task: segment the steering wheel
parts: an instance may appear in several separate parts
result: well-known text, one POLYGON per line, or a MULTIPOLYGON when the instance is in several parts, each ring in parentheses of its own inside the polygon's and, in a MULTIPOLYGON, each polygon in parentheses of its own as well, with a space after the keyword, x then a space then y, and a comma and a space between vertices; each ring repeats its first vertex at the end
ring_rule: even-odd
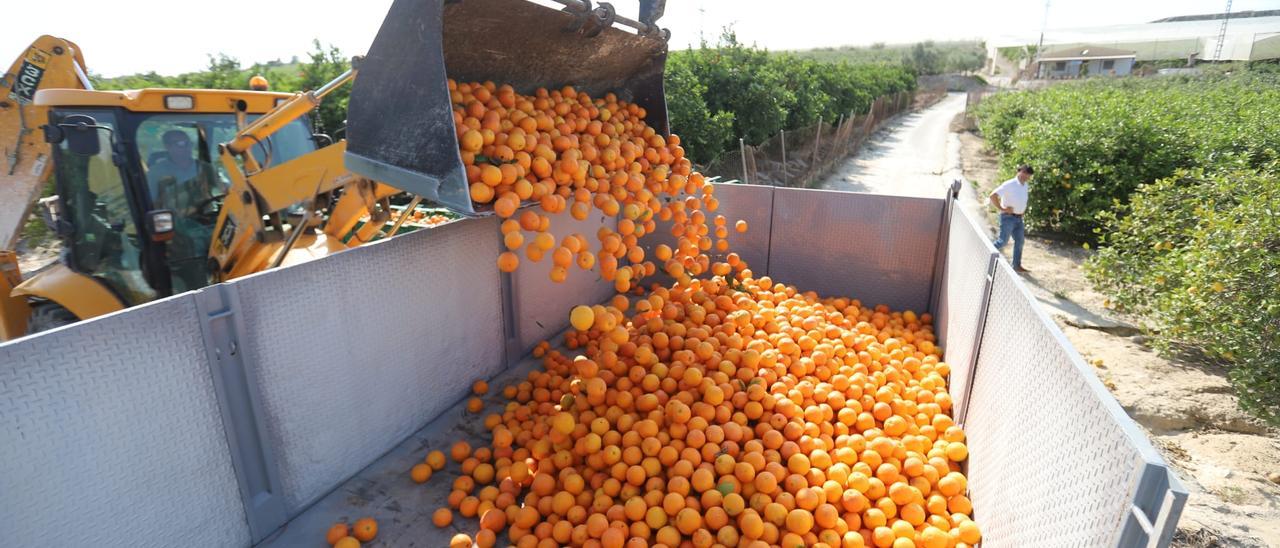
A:
POLYGON ((209 207, 211 206, 220 205, 221 200, 227 195, 223 194, 206 198, 198 202, 191 207, 194 211, 193 217, 202 224, 209 225, 215 223, 220 212, 220 207, 209 207))

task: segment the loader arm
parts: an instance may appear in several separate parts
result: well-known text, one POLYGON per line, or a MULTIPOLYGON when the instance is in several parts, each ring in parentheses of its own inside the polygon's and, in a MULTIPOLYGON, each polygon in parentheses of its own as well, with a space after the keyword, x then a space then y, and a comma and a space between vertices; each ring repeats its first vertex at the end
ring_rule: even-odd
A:
POLYGON ((41 185, 52 171, 51 146, 37 129, 48 121, 48 107, 35 104, 33 100, 37 90, 56 88, 93 89, 85 75, 84 62, 78 46, 68 40, 46 35, 38 38, 21 54, 0 78, 0 250, 11 250, 15 247, 25 221, 40 193, 41 185))
POLYGON ((51 146, 36 129, 48 121, 48 107, 35 104, 33 100, 36 90, 48 88, 92 88, 85 74, 85 65, 79 46, 68 40, 45 35, 36 39, 14 62, 0 78, 0 340, 8 340, 24 333, 31 310, 25 297, 11 294, 13 288, 22 282, 15 249, 26 220, 41 193, 42 186, 52 171, 51 146))
MULTIPOLYGON (((299 246, 308 254, 343 249, 341 241, 363 215, 372 212, 375 204, 400 190, 362 177, 347 170, 343 164, 347 142, 341 141, 276 166, 261 166, 250 150, 290 123, 312 111, 328 93, 352 80, 356 74, 354 67, 317 90, 299 93, 239 130, 234 139, 220 146, 220 161, 230 175, 231 185, 214 228, 209 252, 210 274, 215 281, 230 279, 284 263, 286 255, 299 246), (295 204, 304 203, 308 210, 316 209, 314 199, 340 189, 345 189, 332 213, 324 231, 317 235, 303 235, 314 227, 307 223, 292 227, 288 238, 281 232, 271 232, 262 217, 276 215, 295 204)), ((353 240, 353 246, 362 243, 370 234, 363 234, 353 240)))

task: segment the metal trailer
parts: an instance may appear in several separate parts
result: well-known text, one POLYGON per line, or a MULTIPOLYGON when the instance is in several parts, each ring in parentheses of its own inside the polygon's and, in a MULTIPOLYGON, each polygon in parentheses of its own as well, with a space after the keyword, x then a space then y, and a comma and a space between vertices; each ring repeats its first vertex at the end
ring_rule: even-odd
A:
MULTIPOLYGON (((268 271, 0 345, 0 508, 9 542, 23 546, 320 546, 331 522, 371 515, 381 523, 377 546, 441 546, 457 530, 474 532, 475 521, 460 519, 444 530, 430 525, 430 512, 443 505, 454 471, 449 467, 423 486, 410 482, 407 471, 428 452, 462 437, 481 442, 485 429, 461 407, 473 380, 487 378, 498 388, 535 366, 528 351, 565 330, 571 305, 605 301, 613 288, 593 273, 573 271, 564 285, 548 282, 548 262, 524 264, 515 274, 501 274, 494 263, 502 245, 496 217, 451 222, 299 265, 268 271)), ((747 220, 752 229, 730 241, 757 273, 824 295, 846 295, 898 309, 931 310, 950 365, 954 413, 969 435, 968 486, 986 546, 1167 546, 1188 492, 952 197, 930 199, 723 184, 716 189, 725 216, 747 220)), ((552 222, 557 237, 614 222, 596 217, 580 222, 563 215, 552 222)), ((496 410, 499 389, 487 401, 496 410)))

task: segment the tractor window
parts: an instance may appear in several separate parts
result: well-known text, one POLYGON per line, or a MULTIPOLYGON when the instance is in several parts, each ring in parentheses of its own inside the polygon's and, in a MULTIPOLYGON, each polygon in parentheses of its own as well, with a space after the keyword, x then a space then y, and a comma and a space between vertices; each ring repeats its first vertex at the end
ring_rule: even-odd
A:
MULTIPOLYGON (((136 133, 139 155, 144 167, 153 209, 171 209, 175 215, 175 236, 167 245, 166 256, 175 293, 199 288, 208 284, 207 255, 223 197, 230 187, 231 179, 219 157, 218 145, 233 140, 237 131, 235 116, 231 114, 162 114, 147 115, 137 126, 136 133)), ((304 117, 289 124, 253 147, 252 152, 260 164, 274 166, 315 150, 307 122, 304 117)), ((259 116, 248 116, 250 122, 259 116)))
MULTIPOLYGON (((95 156, 82 156, 69 152, 66 140, 57 146, 56 174, 60 196, 74 229, 70 241, 70 256, 73 269, 104 281, 131 305, 155 299, 155 293, 142 276, 139 234, 129 204, 121 171, 113 161, 113 132, 98 130, 100 150, 95 156)), ((59 115, 86 114, 94 117, 98 125, 114 129, 118 126, 112 112, 63 112, 59 115)))

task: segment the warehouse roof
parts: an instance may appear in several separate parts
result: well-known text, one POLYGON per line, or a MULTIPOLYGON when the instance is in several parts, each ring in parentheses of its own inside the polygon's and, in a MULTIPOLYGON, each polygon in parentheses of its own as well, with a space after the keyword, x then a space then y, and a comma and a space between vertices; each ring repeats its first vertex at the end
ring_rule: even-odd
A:
POLYGON ((1042 61, 1085 60, 1104 59, 1119 59, 1136 57, 1135 51, 1093 46, 1083 46, 1076 48, 1064 49, 1047 52, 1038 58, 1042 61))
MULTIPOLYGON (((1046 49, 1053 50, 1091 46, 1106 47, 1136 51, 1138 60, 1165 59, 1184 59, 1193 54, 1200 60, 1240 61, 1270 59, 1280 56, 1273 45, 1275 37, 1280 36, 1280 16, 1271 16, 1264 12, 1259 16, 1236 18, 1234 13, 1228 24, 1223 46, 1218 53, 1218 37, 1223 25, 1222 20, 1206 19, 1182 20, 1135 24, 1108 25, 1082 28, 1048 28, 1042 38, 1046 49)), ((994 56, 999 48, 1033 45, 1040 41, 1038 29, 1013 28, 987 39, 989 54, 994 56)))

